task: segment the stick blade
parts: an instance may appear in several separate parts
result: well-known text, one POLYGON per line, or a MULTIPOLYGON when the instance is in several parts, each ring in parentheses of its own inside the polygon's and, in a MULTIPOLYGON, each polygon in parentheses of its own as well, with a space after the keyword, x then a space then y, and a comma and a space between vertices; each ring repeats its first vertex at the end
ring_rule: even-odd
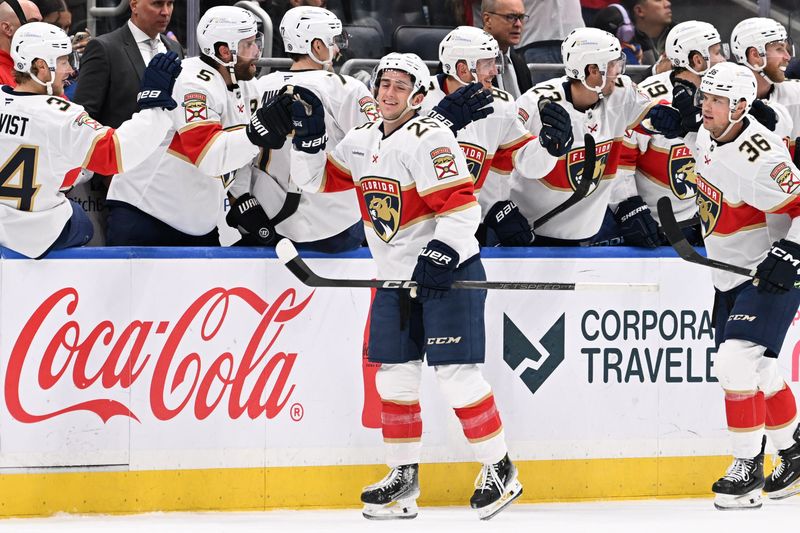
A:
POLYGON ((279 259, 285 264, 287 264, 299 256, 298 252, 295 247, 293 243, 288 238, 282 238, 277 244, 275 249, 279 259))

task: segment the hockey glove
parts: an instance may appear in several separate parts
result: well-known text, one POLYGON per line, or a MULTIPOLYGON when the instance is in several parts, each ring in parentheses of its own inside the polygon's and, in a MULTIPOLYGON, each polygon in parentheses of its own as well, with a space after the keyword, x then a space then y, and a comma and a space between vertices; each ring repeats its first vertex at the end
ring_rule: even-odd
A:
POLYGON ((155 55, 144 70, 140 87, 140 91, 137 96, 138 109, 159 108, 170 110, 177 108, 177 103, 172 97, 172 92, 176 79, 182 70, 181 61, 175 52, 170 51, 165 54, 161 53, 155 55))
POLYGON ((417 264, 412 275, 412 280, 418 284, 416 291, 419 298, 442 298, 450 289, 454 280, 454 274, 459 262, 459 254, 448 245, 434 238, 419 254, 417 264))
POLYGON ((681 116, 681 125, 686 132, 697 132, 702 124, 702 119, 699 110, 695 104, 694 99, 697 88, 694 84, 688 81, 676 77, 673 89, 673 94, 672 107, 678 110, 681 116))
POLYGON ((278 239, 274 227, 257 199, 247 192, 238 198, 232 205, 226 217, 226 221, 229 226, 237 229, 242 235, 251 237, 257 241, 260 245, 267 246, 274 246, 278 239))
POLYGON ((429 111, 428 116, 440 120, 452 130, 455 134, 472 122, 484 118, 493 112, 493 107, 489 106, 493 101, 493 97, 490 91, 483 90, 483 85, 476 82, 461 87, 452 93, 447 95, 435 106, 429 111))
POLYGON ((254 112, 246 128, 246 134, 253 145, 266 149, 280 149, 284 144, 288 135, 292 129, 292 117, 291 113, 292 99, 283 88, 281 92, 270 99, 254 112))
POLYGON ((619 225, 626 244, 633 246, 652 248, 658 247, 661 242, 658 225, 653 218, 650 210, 646 204, 640 196, 633 196, 620 203, 615 214, 615 219, 619 225))
POLYGON ((567 153, 571 147, 574 139, 573 135, 571 118, 569 114, 562 106, 547 99, 541 99, 539 102, 539 108, 542 125, 539 135, 540 144, 547 150, 549 154, 555 157, 559 157, 567 153))
POLYGON ((534 239, 534 234, 526 218, 522 215, 514 202, 512 200, 496 202, 488 211, 484 220, 484 224, 495 232, 499 240, 501 246, 514 247, 530 245, 534 239))
POLYGON ((682 127, 682 114, 676 109, 666 105, 659 104, 650 109, 644 120, 649 120, 656 132, 669 139, 680 137, 686 134, 686 130, 682 127))
POLYGON ((758 122, 770 130, 774 132, 778 123, 778 116, 774 109, 768 105, 763 100, 755 99, 748 113, 755 118, 758 122))
POLYGON ((758 292, 766 292, 776 294, 787 293, 790 289, 800 287, 800 244, 785 239, 781 239, 773 244, 766 257, 757 267, 754 283, 758 285, 758 292))
POLYGON ((295 98, 291 106, 292 123, 295 131, 293 142, 295 149, 313 154, 325 149, 327 140, 325 121, 325 112, 322 103, 316 95, 309 90, 299 86, 294 86, 294 92, 295 98))

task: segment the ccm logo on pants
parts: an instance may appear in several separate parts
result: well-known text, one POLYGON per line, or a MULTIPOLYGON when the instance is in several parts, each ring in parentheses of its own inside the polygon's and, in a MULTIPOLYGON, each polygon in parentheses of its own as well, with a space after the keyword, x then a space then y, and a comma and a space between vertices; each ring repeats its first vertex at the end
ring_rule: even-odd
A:
POLYGON ((461 342, 462 338, 461 335, 457 337, 431 337, 427 339, 427 345, 438 345, 453 344, 457 344, 461 342))
POLYGON ((744 321, 751 322, 757 319, 757 317, 752 315, 742 314, 734 314, 736 315, 731 315, 728 319, 728 321, 744 321))

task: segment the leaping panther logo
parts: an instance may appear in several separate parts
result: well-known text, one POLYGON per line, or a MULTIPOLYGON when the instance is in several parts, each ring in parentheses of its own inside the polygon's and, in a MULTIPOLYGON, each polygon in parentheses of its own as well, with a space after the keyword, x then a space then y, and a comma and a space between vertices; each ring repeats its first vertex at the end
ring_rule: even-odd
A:
POLYGON ((400 228, 400 223, 402 208, 402 201, 401 188, 398 181, 386 178, 372 177, 366 177, 359 181, 364 199, 365 206, 374 230, 379 237, 385 242, 389 242, 400 228))

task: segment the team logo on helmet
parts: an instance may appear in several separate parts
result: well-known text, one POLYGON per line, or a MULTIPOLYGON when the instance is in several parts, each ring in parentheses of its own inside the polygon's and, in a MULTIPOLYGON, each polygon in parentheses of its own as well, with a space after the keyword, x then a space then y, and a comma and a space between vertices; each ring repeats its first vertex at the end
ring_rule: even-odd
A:
POLYGON ((690 150, 685 145, 681 144, 672 147, 669 156, 669 173, 670 187, 674 195, 681 200, 692 198, 697 194, 695 163, 690 150))
POLYGON ((364 198, 364 202, 375 233, 385 242, 389 242, 400 228, 400 217, 402 205, 401 187, 399 182, 393 179, 377 177, 365 177, 360 180, 360 187, 364 198))
POLYGON ((476 189, 481 187, 484 177, 484 165, 486 158, 486 150, 476 144, 461 142, 459 144, 466 158, 469 171, 473 178, 473 182, 476 189))
MULTIPOLYGON (((574 192, 583 177, 583 164, 585 157, 585 152, 583 146, 570 151, 567 155, 567 173, 570 187, 574 192)), ((587 196, 591 194, 596 190, 600 180, 604 175, 613 144, 613 141, 608 141, 596 145, 596 160, 594 176, 592 178, 598 183, 589 189, 587 196)))
POLYGON ((183 107, 185 108, 186 122, 202 121, 207 119, 208 115, 207 108, 207 98, 205 94, 198 92, 193 92, 185 95, 184 98, 183 107))
POLYGON ((722 207, 722 192, 697 174, 696 177, 697 193, 696 202, 698 206, 698 210, 704 232, 704 237, 709 236, 714 230, 718 222, 722 207))

